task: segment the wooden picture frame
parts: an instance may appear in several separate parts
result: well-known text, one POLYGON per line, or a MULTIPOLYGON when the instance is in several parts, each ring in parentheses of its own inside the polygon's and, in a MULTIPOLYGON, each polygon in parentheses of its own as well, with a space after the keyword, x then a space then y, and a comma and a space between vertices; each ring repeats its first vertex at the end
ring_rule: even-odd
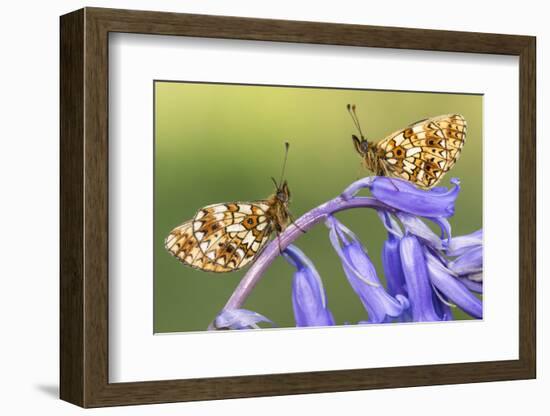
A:
POLYGON ((534 37, 524 36, 275 20, 92 8, 86 8, 62 16, 60 21, 61 39, 60 61, 61 69, 61 144, 60 343, 60 395, 62 399, 83 407, 91 407, 328 392, 536 378, 536 273, 536 176, 535 108, 536 42, 534 37), (108 374, 108 171, 108 36, 110 32, 287 42, 472 53, 519 56, 520 186, 519 359, 515 360, 298 373, 123 383, 109 383, 108 374))

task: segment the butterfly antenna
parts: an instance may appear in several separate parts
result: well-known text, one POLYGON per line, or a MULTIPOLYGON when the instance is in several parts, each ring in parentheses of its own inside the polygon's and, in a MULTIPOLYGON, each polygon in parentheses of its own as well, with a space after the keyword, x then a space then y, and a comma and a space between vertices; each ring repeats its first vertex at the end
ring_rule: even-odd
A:
POLYGON ((359 132, 362 140, 366 137, 362 134, 362 130, 356 112, 356 108, 355 104, 351 105, 347 103, 347 108, 348 112, 350 115, 355 126, 359 132))
POLYGON ((287 141, 285 141, 285 153, 283 165, 279 182, 279 186, 277 186, 277 187, 279 190, 281 185, 282 187, 282 182, 284 177, 286 166, 288 156, 289 146, 289 142, 287 141))

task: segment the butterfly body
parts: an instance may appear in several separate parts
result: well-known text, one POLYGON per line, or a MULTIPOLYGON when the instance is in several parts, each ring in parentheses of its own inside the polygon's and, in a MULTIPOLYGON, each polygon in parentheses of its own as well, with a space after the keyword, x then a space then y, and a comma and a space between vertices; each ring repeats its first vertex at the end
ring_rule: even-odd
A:
POLYGON ((356 149, 363 159, 363 162, 366 168, 374 173, 375 175, 380 176, 384 175, 386 171, 383 165, 383 153, 377 148, 375 144, 369 141, 365 140, 361 140, 354 135, 352 135, 356 149))
POLYGON ((229 272, 239 270, 252 262, 265 246, 273 232, 280 233, 287 227, 290 219, 288 208, 290 193, 286 180, 281 186, 277 186, 277 192, 264 200, 248 202, 233 202, 210 205, 200 209, 192 219, 173 229, 165 240, 165 247, 169 253, 185 264, 197 269, 219 273, 229 272))
MULTIPOLYGON (((400 178, 411 182, 423 189, 429 189, 436 185, 454 165, 459 157, 463 147, 466 134, 466 120, 459 114, 448 114, 422 120, 412 124, 404 129, 398 130, 376 143, 367 140, 363 137, 352 136, 356 150, 362 156, 365 167, 372 171, 375 175, 400 178)), ((355 113, 350 111, 359 130, 361 132, 355 113)))

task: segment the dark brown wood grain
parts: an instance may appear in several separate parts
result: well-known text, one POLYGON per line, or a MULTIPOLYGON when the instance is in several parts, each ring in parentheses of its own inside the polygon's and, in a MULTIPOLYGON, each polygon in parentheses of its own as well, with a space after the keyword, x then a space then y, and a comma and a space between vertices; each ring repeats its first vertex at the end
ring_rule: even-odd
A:
POLYGON ((77 405, 88 407, 341 391, 535 378, 536 373, 535 292, 536 197, 535 188, 535 38, 526 36, 381 27, 138 11, 86 8, 61 17, 61 183, 61 269, 60 309, 61 339, 61 398, 77 405), (109 383, 108 375, 108 37, 108 32, 116 32, 339 45, 514 55, 520 57, 520 267, 518 271, 520 290, 520 356, 518 360, 284 374, 126 383, 109 383))
POLYGON ((84 338, 84 316, 83 312, 84 296, 83 284, 84 280, 83 266, 84 246, 83 211, 82 207, 84 194, 83 181, 84 106, 84 11, 80 10, 61 19, 60 26, 60 142, 60 308, 60 398, 84 406, 83 378, 86 371, 83 358, 84 338))
POLYGON ((520 359, 528 370, 532 378, 536 378, 536 41, 534 37, 522 50, 520 54, 520 95, 519 110, 520 118, 519 133, 520 137, 519 150, 520 154, 519 217, 520 248, 519 269, 519 316, 520 359))

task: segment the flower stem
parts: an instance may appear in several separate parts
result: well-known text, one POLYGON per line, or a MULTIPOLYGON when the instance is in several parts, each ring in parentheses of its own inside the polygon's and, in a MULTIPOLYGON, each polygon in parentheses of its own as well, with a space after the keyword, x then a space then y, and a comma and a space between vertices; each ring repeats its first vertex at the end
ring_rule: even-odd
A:
MULTIPOLYGON (((280 249, 283 250, 289 245, 293 243, 303 232, 308 230, 317 224, 324 221, 328 216, 340 211, 356 208, 379 208, 390 210, 392 209, 378 200, 371 197, 355 197, 348 199, 339 196, 322 204, 306 213, 299 218, 282 233, 268 244, 245 275, 227 302, 223 309, 240 309, 245 301, 270 265, 280 253, 280 249)), ((210 330, 215 329, 212 322, 208 328, 210 330)))

